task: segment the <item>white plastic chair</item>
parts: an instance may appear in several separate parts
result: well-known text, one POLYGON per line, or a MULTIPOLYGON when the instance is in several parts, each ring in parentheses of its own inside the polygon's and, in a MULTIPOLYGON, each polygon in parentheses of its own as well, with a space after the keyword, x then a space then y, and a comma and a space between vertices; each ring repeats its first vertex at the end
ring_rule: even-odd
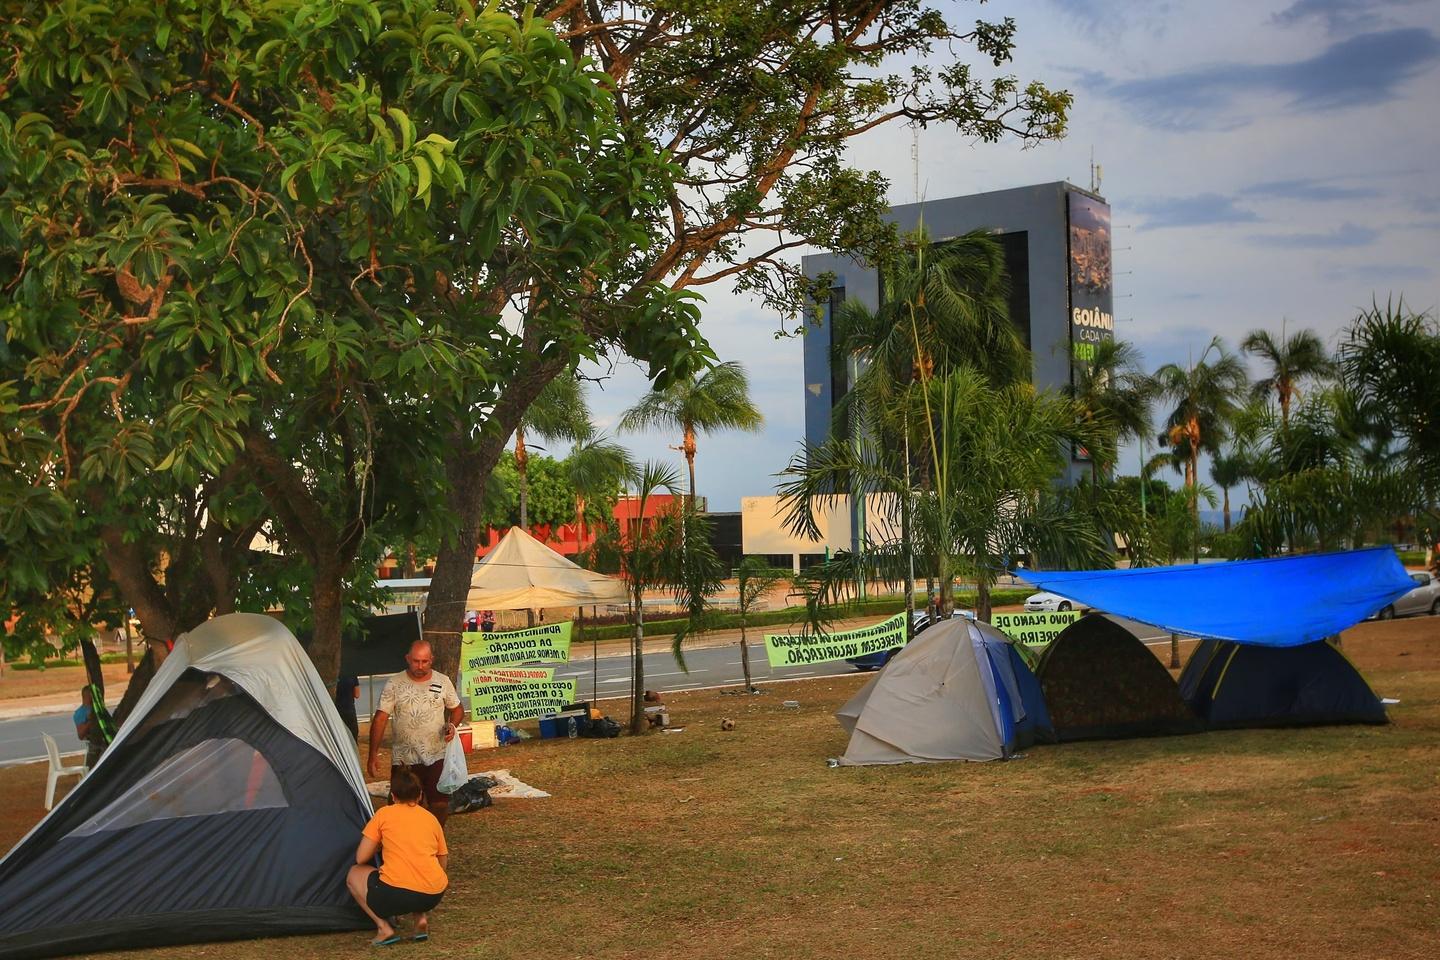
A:
POLYGON ((80 765, 68 765, 62 764, 58 746, 55 740, 47 734, 42 734, 48 756, 49 768, 46 787, 45 808, 48 812, 53 808, 56 785, 60 778, 64 776, 75 775, 82 778, 89 771, 83 760, 80 765))

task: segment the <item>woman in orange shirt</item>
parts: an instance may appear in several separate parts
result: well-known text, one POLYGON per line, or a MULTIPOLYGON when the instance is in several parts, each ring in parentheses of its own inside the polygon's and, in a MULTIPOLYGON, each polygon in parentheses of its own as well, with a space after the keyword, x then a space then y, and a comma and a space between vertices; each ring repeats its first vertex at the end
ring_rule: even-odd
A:
POLYGON ((355 901, 376 924, 375 946, 388 946, 405 940, 386 919, 408 913, 414 916, 416 932, 411 940, 428 941, 428 912, 438 905, 449 883, 446 871, 448 852, 440 822, 427 810, 417 804, 423 791, 419 780, 410 770, 401 768, 391 782, 392 805, 379 809, 363 830, 356 854, 356 865, 350 868, 346 883, 355 901), (371 865, 378 849, 382 854, 382 864, 378 869, 371 865))

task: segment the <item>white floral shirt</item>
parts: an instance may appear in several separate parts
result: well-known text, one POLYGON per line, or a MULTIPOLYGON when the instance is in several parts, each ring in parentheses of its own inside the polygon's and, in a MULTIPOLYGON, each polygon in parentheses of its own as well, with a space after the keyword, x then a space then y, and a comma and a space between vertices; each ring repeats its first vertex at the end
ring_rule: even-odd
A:
POLYGON ((390 678, 383 690, 377 709, 391 717, 393 763, 397 765, 428 765, 444 758, 445 745, 444 733, 448 710, 458 706, 459 700, 452 682, 447 676, 434 672, 422 683, 413 680, 403 671, 390 678))

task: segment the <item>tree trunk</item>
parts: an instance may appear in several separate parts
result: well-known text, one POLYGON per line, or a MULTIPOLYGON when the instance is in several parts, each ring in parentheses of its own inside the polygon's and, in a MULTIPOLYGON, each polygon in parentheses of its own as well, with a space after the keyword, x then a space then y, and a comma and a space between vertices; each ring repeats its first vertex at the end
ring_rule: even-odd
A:
POLYGON ((524 434, 523 429, 517 429, 515 451, 514 455, 518 478, 519 509, 520 527, 528 532, 528 454, 524 440, 524 434))
POLYGON ((1179 647, 1179 637, 1176 633, 1171 633, 1171 650, 1170 667, 1177 670, 1181 665, 1179 647))
MULTIPOLYGON (((446 471, 449 489, 445 504, 458 521, 454 537, 443 542, 438 553, 423 618, 424 635, 435 653, 435 669, 453 678, 458 673, 461 627, 481 531, 480 521, 486 483, 504 451, 510 433, 517 430, 525 412, 546 384, 564 368, 564 363, 548 360, 512 378, 480 436, 472 439, 468 424, 457 424, 451 440, 456 454, 447 460, 446 471)), ((533 346, 538 357, 538 343, 533 346)))
POLYGON ((954 573, 947 559, 942 557, 940 561, 937 575, 939 593, 935 618, 939 620, 943 620, 949 617, 953 609, 954 573))
POLYGON ((747 626, 744 614, 742 612, 740 642, 742 657, 742 667, 747 695, 753 688, 748 647, 747 626))
POLYGON ((689 482, 687 505, 693 508, 695 503, 696 491, 695 465, 696 443, 695 433, 692 425, 686 424, 682 443, 682 447, 687 463, 689 482))
POLYGON ((1228 486, 1223 489, 1223 514, 1224 532, 1229 533, 1231 529, 1231 511, 1228 490, 1228 486))
POLYGON ((343 617, 343 572, 347 564, 341 558, 321 558, 312 577, 312 636, 307 651, 326 689, 333 689, 339 674, 343 617))
POLYGON ((632 712, 630 729, 631 735, 638 735, 644 732, 646 725, 644 694, 644 675, 643 588, 638 587, 633 591, 635 616, 634 629, 632 640, 632 712))
POLYGON ((977 619, 989 623, 992 615, 992 602, 991 585, 988 578, 983 575, 977 578, 977 606, 976 613, 977 619))

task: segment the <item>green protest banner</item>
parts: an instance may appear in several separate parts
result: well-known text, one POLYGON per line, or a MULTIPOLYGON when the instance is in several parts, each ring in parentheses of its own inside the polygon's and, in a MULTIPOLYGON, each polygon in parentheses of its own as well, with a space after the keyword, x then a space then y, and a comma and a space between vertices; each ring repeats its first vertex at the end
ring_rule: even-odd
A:
POLYGON ((477 721, 510 722, 538 717, 557 712, 565 705, 574 702, 576 680, 553 680, 553 668, 542 668, 537 670, 505 671, 474 674, 467 686, 472 719, 477 721), (548 677, 537 677, 533 674, 548 674, 548 677))
POLYGON ((800 665, 853 658, 903 646, 906 642, 904 614, 900 613, 879 623, 855 630, 832 633, 822 636, 814 635, 768 634, 764 637, 768 660, 772 667, 800 665))
POLYGON ((535 662, 568 662, 572 635, 573 622, 567 621, 514 631, 485 633, 481 632, 467 632, 462 635, 460 662, 462 672, 512 666, 535 662))
POLYGON ((1078 619, 1081 614, 1077 611, 1035 612, 993 613, 990 623, 1013 640, 1031 647, 1045 647, 1067 627, 1078 619))
POLYGON ((462 671, 460 695, 473 696, 482 687, 507 684, 549 682, 554 680, 555 667, 521 667, 474 671, 462 671))

